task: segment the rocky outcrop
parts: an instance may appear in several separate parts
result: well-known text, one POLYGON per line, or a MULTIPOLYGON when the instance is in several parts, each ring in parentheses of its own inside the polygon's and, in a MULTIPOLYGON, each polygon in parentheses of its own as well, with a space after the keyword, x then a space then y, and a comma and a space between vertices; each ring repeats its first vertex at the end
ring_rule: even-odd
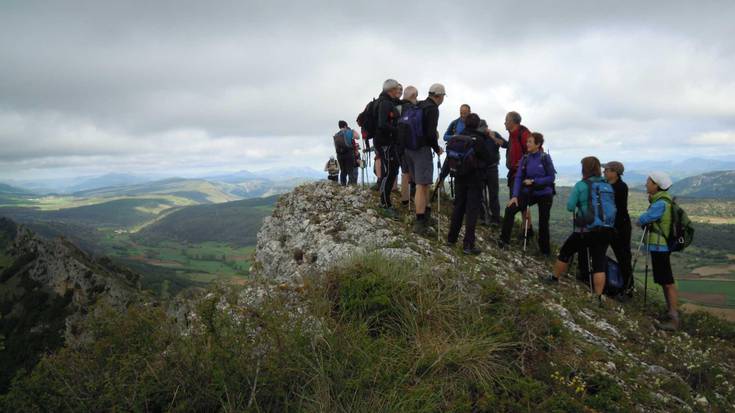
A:
POLYGON ((2 271, 0 282, 6 286, 6 293, 2 298, 5 303, 12 301, 14 305, 10 315, 16 314, 20 316, 25 313, 43 310, 38 308, 27 308, 24 298, 32 294, 45 294, 49 300, 62 299, 66 304, 59 311, 66 315, 65 326, 65 338, 69 341, 76 337, 74 326, 90 309, 91 305, 102 299, 114 308, 123 309, 142 298, 138 285, 139 275, 129 270, 115 265, 107 259, 94 259, 71 243, 62 238, 47 240, 36 235, 25 226, 16 224, 6 218, 0 218, 0 229, 3 235, 4 243, 0 248, 9 264, 2 271))
MULTIPOLYGON (((375 194, 358 187, 342 187, 325 181, 302 185, 280 199, 272 216, 266 219, 258 236, 254 273, 277 284, 295 286, 300 284, 305 276, 321 273, 344 261, 348 257, 368 252, 382 254, 388 259, 399 258, 440 266, 460 266, 468 277, 491 278, 505 288, 505 293, 517 298, 530 297, 541 301, 545 309, 558 316, 563 326, 580 346, 594 349, 600 354, 591 366, 611 378, 627 391, 641 393, 641 389, 647 389, 654 411, 706 411, 707 399, 694 388, 689 388, 692 378, 689 371, 697 366, 712 364, 719 371, 733 371, 735 364, 709 357, 724 343, 682 332, 672 335, 657 330, 651 318, 642 314, 640 308, 609 301, 605 308, 599 308, 588 295, 586 285, 572 281, 564 281, 561 285, 551 288, 540 283, 538 277, 551 271, 549 263, 524 254, 516 249, 500 250, 495 245, 496 232, 483 228, 478 230, 478 244, 484 252, 477 257, 463 257, 456 249, 443 245, 443 239, 417 236, 410 231, 410 216, 403 221, 393 221, 379 216, 375 194), (672 394, 670 389, 689 389, 684 401, 681 394, 672 394), (659 383, 668 383, 668 388, 659 387, 659 383)), ((735 391, 734 385, 726 380, 718 384, 713 397, 722 397, 735 391)), ((439 231, 446 237, 446 221, 439 231)))

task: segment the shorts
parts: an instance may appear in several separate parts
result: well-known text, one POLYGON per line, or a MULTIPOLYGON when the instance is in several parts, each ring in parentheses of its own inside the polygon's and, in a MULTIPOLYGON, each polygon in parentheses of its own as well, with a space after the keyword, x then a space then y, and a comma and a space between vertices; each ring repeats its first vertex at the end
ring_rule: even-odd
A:
POLYGON ((670 252, 664 252, 650 251, 654 282, 660 285, 665 285, 674 284, 674 280, 670 260, 670 252))
POLYGON ((589 248, 592 264, 592 272, 597 273, 606 272, 607 266, 607 258, 606 254, 611 238, 611 233, 607 231, 596 231, 587 233, 573 232, 564 243, 561 248, 558 257, 559 261, 566 263, 570 262, 574 254, 589 248))
POLYGON ((410 170, 408 161, 408 157, 404 150, 404 153, 399 156, 400 158, 400 166, 402 174, 409 174, 410 170))
POLYGON ((407 149, 405 150, 404 155, 413 182, 418 185, 431 185, 433 182, 434 169, 432 153, 432 148, 425 146, 415 150, 407 149))

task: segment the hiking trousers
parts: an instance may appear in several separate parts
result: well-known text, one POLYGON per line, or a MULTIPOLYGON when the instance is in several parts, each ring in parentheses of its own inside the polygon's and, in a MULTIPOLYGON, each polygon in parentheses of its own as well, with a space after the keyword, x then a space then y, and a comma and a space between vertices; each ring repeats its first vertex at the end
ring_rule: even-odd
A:
POLYGON ((488 222, 500 222, 499 187, 498 165, 487 167, 486 173, 486 177, 483 183, 483 196, 482 196, 484 219, 488 222))
MULTIPOLYGON (((520 204, 510 207, 506 207, 502 226, 501 239, 505 243, 509 245, 512 228, 514 224, 515 216, 518 212, 526 210, 529 206, 538 205, 539 224, 538 241, 539 249, 542 254, 546 255, 550 255, 550 239, 549 226, 550 214, 553 202, 553 195, 538 197, 530 195, 523 195, 517 199, 520 204)), ((526 228, 521 228, 522 232, 526 228)))
POLYGON ((457 241, 462 224, 463 218, 465 222, 465 234, 463 244, 465 248, 475 248, 475 232, 477 219, 481 209, 481 200, 482 186, 480 181, 472 179, 468 180, 457 177, 454 182, 455 192, 454 207, 451 220, 448 237, 448 241, 452 243, 457 241))
POLYGON ((350 153, 338 155, 338 160, 340 167, 340 183, 342 186, 346 186, 349 178, 349 184, 351 185, 356 184, 356 178, 353 173, 353 171, 355 168, 355 162, 354 155, 350 153))
POLYGON ((610 245, 614 253, 620 267, 621 273, 624 283, 624 290, 630 290, 633 286, 633 276, 631 250, 631 231, 632 231, 630 222, 629 222, 616 229, 616 233, 611 240, 610 245))
POLYGON ((399 172, 400 160, 395 145, 384 145, 377 148, 379 152, 381 161, 381 178, 380 183, 381 207, 392 207, 390 195, 399 172))

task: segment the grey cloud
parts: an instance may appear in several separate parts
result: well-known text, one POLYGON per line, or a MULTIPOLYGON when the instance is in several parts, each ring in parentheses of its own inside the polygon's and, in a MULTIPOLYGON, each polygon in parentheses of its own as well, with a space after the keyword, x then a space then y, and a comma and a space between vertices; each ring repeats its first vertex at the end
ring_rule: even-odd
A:
MULTIPOLYGON (((569 158, 579 155, 574 146, 594 136, 609 138, 621 152, 634 144, 652 141, 663 132, 673 141, 692 145, 691 137, 703 133, 727 133, 735 129, 735 60, 733 15, 735 3, 721 0, 698 4, 680 1, 616 2, 603 5, 586 1, 535 2, 422 2, 420 7, 396 9, 393 2, 181 2, 36 2, 17 1, 0 4, 0 145, 0 163, 26 168, 56 157, 72 167, 79 158, 98 163, 104 157, 118 157, 119 167, 147 162, 167 168, 176 160, 166 159, 173 136, 178 136, 181 164, 207 165, 218 158, 216 151, 243 147, 222 145, 246 137, 258 142, 280 136, 303 136, 268 156, 242 155, 246 162, 284 163, 292 146, 310 155, 303 160, 317 166, 329 152, 328 139, 338 118, 351 122, 387 76, 418 87, 422 98, 431 82, 442 81, 450 92, 442 111, 441 128, 456 116, 458 104, 466 102, 498 128, 507 109, 521 109, 528 123, 559 143, 569 158)), ((221 162, 231 162, 224 153, 221 162)))

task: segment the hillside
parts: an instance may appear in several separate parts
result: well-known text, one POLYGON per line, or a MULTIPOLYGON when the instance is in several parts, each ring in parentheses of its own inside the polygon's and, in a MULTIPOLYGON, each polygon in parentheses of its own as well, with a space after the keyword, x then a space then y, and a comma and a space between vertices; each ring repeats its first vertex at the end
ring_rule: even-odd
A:
POLYGON ((31 193, 23 189, 18 188, 5 184, 0 183, 0 195, 19 195, 24 196, 31 195, 31 193))
POLYGON ((724 171, 712 172, 683 179, 674 183, 671 192, 677 196, 702 198, 725 199, 735 199, 735 169, 728 171, 724 171))
POLYGON ((205 180, 195 179, 172 178, 163 180, 138 184, 122 186, 116 186, 77 192, 73 194, 75 197, 86 198, 99 198, 129 196, 139 196, 143 195, 147 196, 159 194, 171 195, 189 199, 197 203, 214 203, 232 201, 241 198, 229 194, 223 186, 205 180))
MULTIPOLYGON (((516 246, 509 252, 494 248, 495 231, 480 229, 478 242, 484 253, 470 258, 432 237, 419 237, 410 232, 410 219, 390 222, 379 215, 374 193, 322 183, 303 185, 281 198, 259 232, 253 278, 242 286, 221 285, 203 292, 177 297, 168 311, 150 306, 132 308, 127 314, 99 313, 84 326, 95 340, 78 347, 66 347, 47 358, 0 399, 0 409, 12 411, 136 410, 239 411, 334 411, 367 412, 455 411, 459 412, 730 411, 735 408, 735 326, 702 313, 684 316, 682 332, 664 333, 655 329, 653 319, 661 308, 656 302, 643 309, 639 298, 628 304, 609 303, 604 309, 593 306, 584 285, 567 278, 558 286, 546 287, 536 277, 549 272, 549 263, 522 254, 516 246)), ((446 215, 442 215, 440 231, 446 233, 446 215)))
POLYGON ((200 205, 185 207, 177 210, 143 229, 135 235, 136 239, 146 242, 160 242, 166 240, 173 240, 192 243, 219 242, 239 246, 254 245, 258 231, 264 218, 271 214, 273 206, 277 200, 277 196, 265 198, 257 198, 211 205, 200 205))
POLYGON ((3 367, 0 377, 0 393, 4 392, 18 369, 31 369, 44 353, 58 349, 63 343, 72 344, 85 334, 77 328, 97 301, 103 301, 116 308, 121 309, 140 299, 137 286, 138 276, 134 273, 111 264, 108 260, 95 260, 62 238, 50 241, 39 238, 27 228, 0 217, 0 351, 0 363, 3 367))

